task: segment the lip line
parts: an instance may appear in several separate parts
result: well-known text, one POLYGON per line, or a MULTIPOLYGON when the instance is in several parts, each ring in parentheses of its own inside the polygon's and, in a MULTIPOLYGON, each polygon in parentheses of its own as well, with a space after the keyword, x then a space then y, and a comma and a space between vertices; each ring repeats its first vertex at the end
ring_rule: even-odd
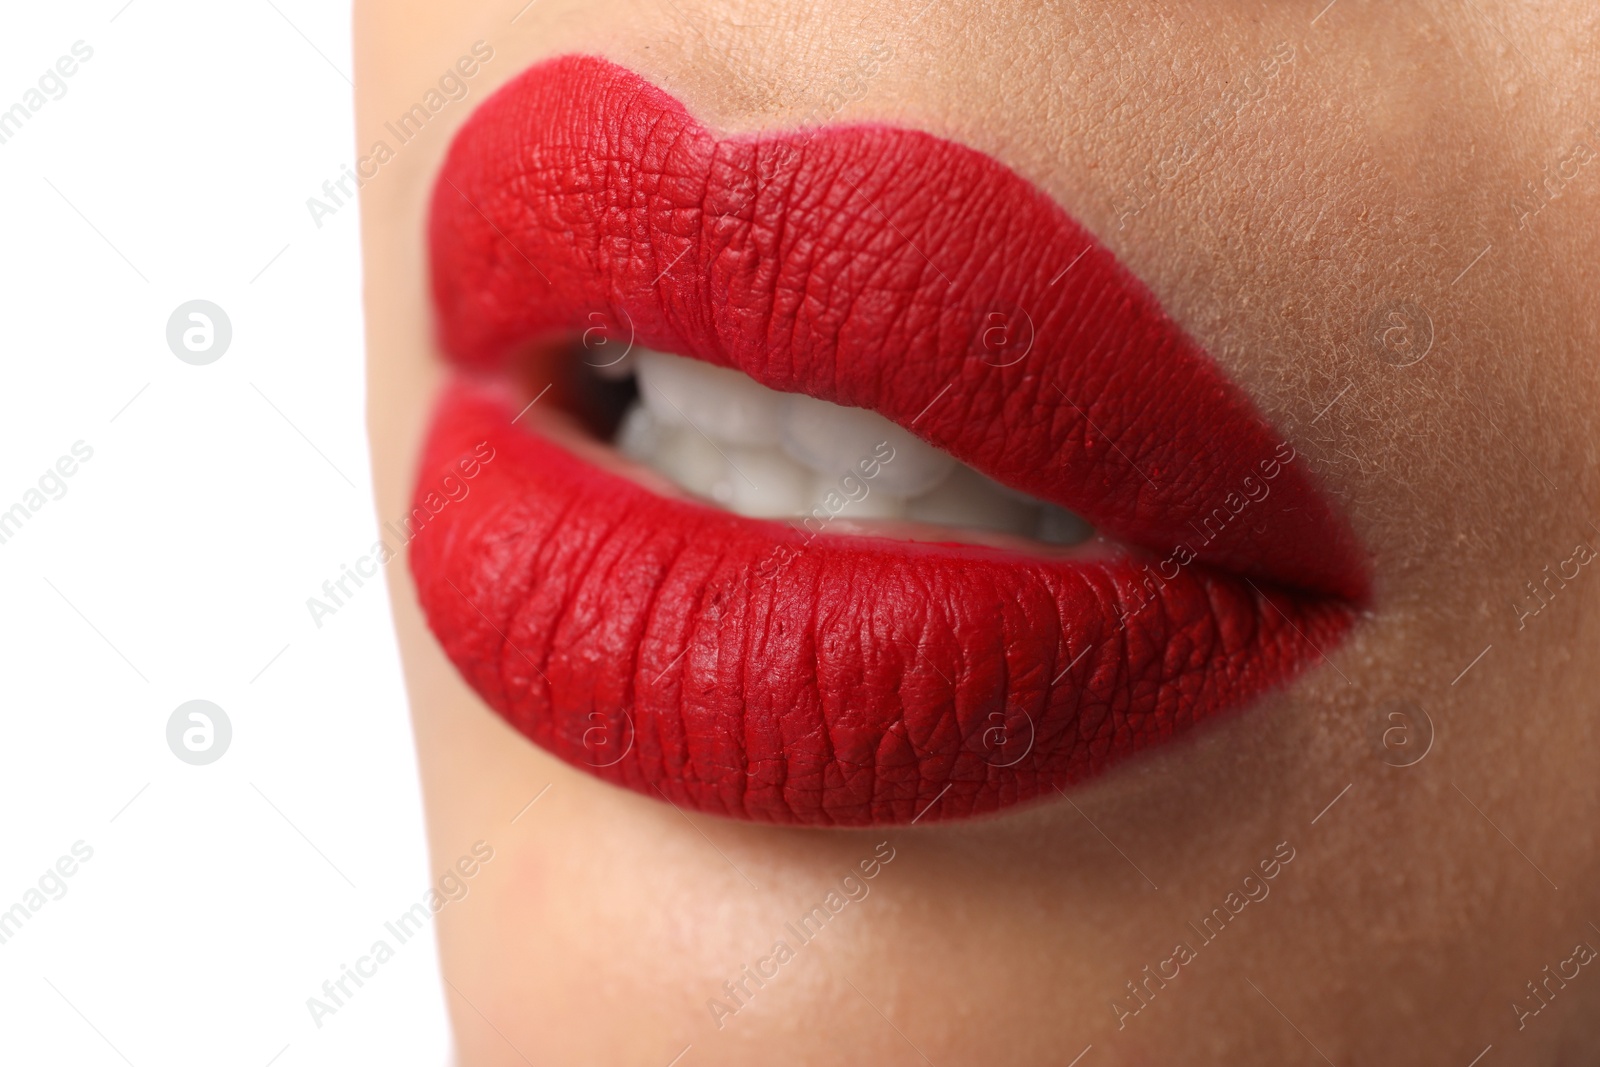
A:
MULTIPOLYGON (((705 500, 661 473, 623 456, 613 443, 595 434, 579 423, 559 436, 558 442, 584 459, 660 495, 703 506, 722 513, 735 514, 714 501, 705 500), (619 463, 600 460, 588 449, 577 450, 572 447, 575 437, 610 453, 619 463)), ((925 544, 937 544, 955 547, 969 546, 1016 554, 1023 559, 1036 559, 1048 562, 1073 562, 1083 557, 1053 550, 1057 547, 1044 542, 1037 543, 1047 551, 1034 553, 1026 544, 997 544, 986 540, 954 538, 938 540, 879 533, 869 528, 885 520, 854 520, 869 527, 858 532, 828 528, 828 534, 871 537, 925 544)), ((1268 576, 1263 579, 1286 591, 1316 596, 1360 611, 1368 606, 1370 589, 1365 587, 1353 595, 1305 587, 1268 576)), ((1096 526, 1091 541, 1065 547, 1074 550, 1086 544, 1098 543, 1107 546, 1113 553, 1135 555, 1143 553, 1158 556, 1165 550, 1157 545, 1109 536, 1096 526)), ((547 362, 557 362, 576 354, 571 350, 586 343, 583 334, 569 334, 562 343, 553 343, 550 337, 538 338, 546 343, 541 347, 547 362)), ((914 435, 916 423, 952 388, 952 382, 941 389, 917 415, 901 427, 914 435)), ((1113 440, 1111 446, 1131 469, 1153 488, 1154 484, 1113 440)), ((1092 250, 1092 245, 1074 258, 1067 268, 1051 279, 1050 287, 1092 250)), ((493 374, 500 378, 508 378, 508 371, 513 369, 514 360, 507 358, 493 374)), ((1087 415, 1056 385, 1056 393, 1089 421, 1087 415)), ((770 521, 782 524, 794 525, 785 518, 741 516, 756 521, 770 521)), ((1249 580, 1252 576, 1246 572, 1218 566, 1219 571, 1249 580)), ((519 413, 518 419, 553 386, 553 380, 519 413)), ((605 366, 613 366, 629 356, 635 347, 631 337, 628 350, 605 366)), ((896 524, 955 529, 961 528, 899 520, 896 524)), ((923 439, 942 454, 955 458, 940 443, 923 439)), ((699 357, 679 352, 664 352, 679 358, 694 359, 699 357)), ((581 365, 592 370, 599 366, 581 358, 581 365)), ((998 483, 1020 492, 1020 488, 995 478, 998 483)), ((1061 506, 1075 512, 1073 503, 1057 503, 1061 506)), ((786 390, 797 395, 811 395, 799 390, 786 390)), ((871 408, 862 408, 880 415, 884 414, 871 408)), ((987 531, 973 529, 972 533, 983 534, 987 531)), ((1029 541, 1019 536, 1013 540, 1029 541)), ((1043 504, 1045 498, 1034 498, 1043 504)))
MULTIPOLYGON (((744 516, 694 493, 672 479, 623 455, 613 444, 578 424, 572 413, 561 408, 560 415, 573 421, 575 425, 556 428, 547 420, 530 420, 528 430, 547 437, 578 459, 660 497, 754 522, 794 528, 794 519, 771 516, 744 516), (607 459, 596 455, 597 450, 611 454, 607 459)), ((984 549, 1016 556, 1020 560, 1059 563, 1085 562, 1085 557, 1075 552, 1086 544, 1100 544, 1117 556, 1161 553, 1155 546, 1117 539, 1096 531, 1091 541, 1062 548, 1038 541, 1043 551, 1032 551, 1027 544, 996 543, 982 538, 988 532, 974 527, 970 532, 980 537, 927 538, 883 532, 874 527, 905 526, 961 532, 961 528, 909 520, 846 519, 854 525, 842 530, 831 524, 822 531, 829 536, 847 536, 948 547, 984 549)), ((1365 607, 1365 599, 1301 588, 1290 583, 1273 582, 1284 591, 1305 594, 1358 609, 1365 607)), ((1254 585, 1249 575, 1223 567, 1215 568, 1254 585)), ((521 420, 543 393, 519 411, 513 422, 521 420)), ((1027 542, 1019 535, 1008 540, 1027 542)))
POLYGON ((902 822, 959 783, 934 819, 980 813, 1046 795, 1284 683, 1339 642, 1371 586, 1363 550, 1289 446, 1131 274, 1054 202, 981 153, 913 130, 856 126, 718 140, 663 91, 600 59, 567 56, 532 68, 483 104, 457 135, 436 188, 429 231, 441 347, 459 369, 504 372, 518 345, 583 329, 591 315, 636 325, 639 344, 738 369, 763 385, 875 411, 1004 484, 1072 509, 1131 548, 1128 560, 1061 562, 1000 549, 847 535, 805 541, 793 528, 659 496, 515 426, 504 401, 458 380, 446 389, 424 456, 419 491, 481 439, 503 454, 470 500, 440 515, 438 533, 412 542, 412 568, 428 619, 453 660, 490 705, 536 742, 606 779, 704 811, 770 821, 863 824, 902 822), (976 315, 996 306, 1031 307, 1038 329, 1028 357, 1006 365, 971 350, 976 315), (966 748, 992 712, 1039 717, 1027 757, 1001 767, 966 748), (604 768, 584 754, 583 715, 639 726, 638 749, 604 768), (1169 575, 1134 557, 1184 537, 1184 523, 1213 534, 1169 575), (957 200, 1002 204, 1007 218, 983 227, 957 200), (940 269, 919 246, 966 253, 940 269), (457 593, 494 625, 498 638, 455 602, 457 593), (538 656, 535 679, 504 651, 538 656))
MULTIPOLYGON (((614 444, 592 433, 586 427, 576 426, 557 435, 556 442, 583 460, 624 478, 658 495, 703 507, 725 514, 734 514, 713 501, 705 500, 663 475, 628 459, 615 449, 614 444), (620 463, 600 461, 589 448, 574 448, 575 436, 587 444, 612 453, 620 463), (648 474, 642 480, 631 467, 648 474), (663 492, 664 487, 670 487, 670 492, 663 492)), ((1054 552, 1033 553, 1021 546, 991 544, 981 540, 964 540, 960 539, 936 540, 908 537, 902 537, 865 530, 853 532, 829 529, 830 536, 857 536, 877 538, 882 540, 981 548, 1010 553, 1026 559, 1034 559, 1050 562, 1073 562, 1077 558, 1054 552)), ((1307 594, 1359 609, 1365 607, 1368 595, 1365 591, 1352 595, 1306 587, 1271 576, 1261 578, 1286 591, 1307 594)), ((1096 526, 1096 540, 1110 546, 1113 551, 1124 554, 1160 556, 1164 550, 1157 545, 1105 534, 1096 526)), ((546 361, 558 360, 570 354, 567 350, 570 346, 550 344, 552 336, 527 339, 542 341, 546 361)), ((918 414, 901 428, 916 434, 915 426, 918 420, 945 396, 954 383, 950 383, 939 391, 918 414)), ((1111 447, 1129 468, 1154 489, 1157 488, 1138 466, 1114 441, 1107 438, 1111 447)), ((513 379, 513 362, 509 358, 489 373, 490 379, 509 382, 513 379)), ((1212 565, 1219 571, 1249 581, 1253 576, 1249 572, 1224 566, 1212 565)), ((1056 391, 1063 401, 1084 416, 1096 432, 1100 432, 1087 415, 1056 385, 1056 391)), ((794 525, 783 518, 739 516, 754 521, 768 521, 783 525, 794 525)), ((527 406, 520 409, 515 421, 523 416, 545 394, 542 390, 527 406)), ((962 462, 937 441, 927 441, 930 446, 962 462)), ((700 357, 680 352, 669 352, 668 354, 683 358, 696 359, 700 357)), ((1017 491, 1024 491, 1019 487, 995 477, 997 482, 1017 491)), ((1076 511, 1074 503, 1055 501, 1061 506, 1076 511)), ((802 395, 810 395, 801 390, 778 390, 802 395)), ((885 414, 872 408, 862 408, 880 415, 885 414)), ((572 417, 572 413, 562 409, 562 414, 572 417)), ((870 525, 874 520, 856 520, 870 525)), ((583 360, 584 366, 594 366, 583 360)), ((1200 537, 1205 535, 1196 529, 1200 537)), ((1073 263, 1082 258, 1081 254, 1073 263)))

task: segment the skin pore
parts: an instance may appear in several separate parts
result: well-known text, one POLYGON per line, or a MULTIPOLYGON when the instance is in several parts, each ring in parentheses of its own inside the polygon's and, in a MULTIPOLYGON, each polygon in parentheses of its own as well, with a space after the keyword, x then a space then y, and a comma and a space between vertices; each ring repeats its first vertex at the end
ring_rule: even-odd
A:
POLYGON ((1346 510, 1375 564, 1373 609, 1331 658, 1264 702, 1043 805, 986 821, 865 831, 797 831, 686 814, 570 769, 517 736, 464 685, 426 630, 403 562, 388 565, 419 748, 432 855, 444 865, 482 839, 495 849, 468 898, 436 918, 461 1064, 580 1063, 714 1063, 1055 1064, 1153 1064, 1431 1062, 1548 1064, 1590 1062, 1600 1049, 1600 970, 1576 946, 1600 946, 1596 693, 1600 525, 1593 435, 1600 268, 1600 9, 1581 0, 1121 3, 1087 0, 1031 5, 666 0, 513 0, 452 5, 356 2, 357 158, 383 140, 391 151, 362 169, 371 427, 379 520, 407 515, 420 436, 443 371, 433 348, 423 231, 428 195, 453 130, 497 86, 540 59, 573 51, 603 55, 670 91, 711 127, 729 133, 858 120, 912 126, 982 149, 1039 186, 1096 234, 1254 399, 1346 510), (468 55, 475 68, 403 142, 389 129, 468 55), (830 918, 804 941, 787 930, 821 903, 830 918))

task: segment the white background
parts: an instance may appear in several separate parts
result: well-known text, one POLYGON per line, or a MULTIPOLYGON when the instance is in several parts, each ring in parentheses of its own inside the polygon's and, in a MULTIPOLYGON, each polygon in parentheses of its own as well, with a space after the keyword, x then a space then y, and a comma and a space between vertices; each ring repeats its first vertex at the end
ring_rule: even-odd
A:
POLYGON ((77 841, 94 853, 0 948, 0 1063, 175 1065, 443 1064, 449 1053, 431 929, 408 943, 318 1028, 306 1003, 429 889, 409 724, 382 580, 371 579, 318 629, 305 603, 377 540, 363 424, 357 211, 353 205, 314 225, 305 202, 352 160, 349 6, 320 0, 107 0, 80 4, 9 4, 0 38, 0 111, 16 103, 79 40, 94 53, 0 150, 0 191, 6 208, 0 274, 5 376, 0 401, 0 512, 18 503, 79 440, 94 453, 0 548, 0 643, 5 660, 0 768, 0 912, 18 903, 77 841), (216 763, 191 767, 168 750, 166 723, 180 703, 213 700, 232 721, 232 743, 216 763), (231 347, 209 366, 185 364, 167 346, 168 316, 195 298, 216 302, 232 321, 231 347))

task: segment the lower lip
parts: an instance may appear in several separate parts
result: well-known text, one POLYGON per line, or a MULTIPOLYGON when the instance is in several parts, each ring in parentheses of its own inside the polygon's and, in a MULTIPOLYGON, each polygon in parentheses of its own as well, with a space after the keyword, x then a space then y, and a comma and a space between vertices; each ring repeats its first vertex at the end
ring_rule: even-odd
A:
POLYGON ((698 811, 773 823, 856 826, 967 818, 1049 795, 1285 683, 1341 638, 1354 618, 1350 605, 1332 598, 1283 591, 1196 563, 1129 552, 1087 559, 1037 557, 978 545, 930 544, 795 528, 657 494, 513 423, 519 405, 500 390, 457 380, 441 399, 421 463, 411 564, 423 607, 445 650, 484 699, 533 742, 606 780, 698 811))

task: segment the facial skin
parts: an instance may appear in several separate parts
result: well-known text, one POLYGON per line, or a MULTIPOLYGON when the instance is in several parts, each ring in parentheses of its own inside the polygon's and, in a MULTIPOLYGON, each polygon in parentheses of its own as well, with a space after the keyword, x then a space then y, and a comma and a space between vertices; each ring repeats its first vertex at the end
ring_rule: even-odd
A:
POLYGON ((466 688, 425 629, 403 564, 388 566, 412 700, 433 853, 443 864, 480 839, 495 849, 466 899, 436 920, 462 1064, 585 1063, 715 1063, 1054 1064, 1133 1064, 1448 1063, 1554 1064, 1600 1057, 1600 962, 1576 964, 1575 946, 1600 946, 1600 781, 1595 774, 1600 575, 1574 548, 1600 545, 1593 435, 1600 267, 1600 9, 1582 0, 1292 3, 1139 4, 1068 0, 1053 6, 736 0, 511 0, 450 4, 356 3, 359 156, 481 39, 494 55, 363 187, 371 426, 380 519, 406 515, 416 454, 442 367, 433 349, 423 238, 426 200, 452 131, 492 89, 538 60, 569 52, 596 53, 641 73, 722 132, 778 129, 806 120, 911 125, 988 152, 1052 195, 1132 269, 1308 459, 1374 556, 1373 609, 1329 660, 1259 705, 1044 805, 986 821, 857 832, 796 831, 689 815, 574 772, 513 733, 466 688), (807 945, 785 930, 833 891, 850 900, 807 945), (867 80, 852 77, 859 57, 887 42, 894 54, 867 80), (1208 943, 1197 928, 1218 907, 1229 921, 1208 943), (761 965, 782 938, 795 958, 761 965), (759 988, 741 968, 777 969, 759 988), (1195 952, 1172 978, 1178 942, 1195 952))

